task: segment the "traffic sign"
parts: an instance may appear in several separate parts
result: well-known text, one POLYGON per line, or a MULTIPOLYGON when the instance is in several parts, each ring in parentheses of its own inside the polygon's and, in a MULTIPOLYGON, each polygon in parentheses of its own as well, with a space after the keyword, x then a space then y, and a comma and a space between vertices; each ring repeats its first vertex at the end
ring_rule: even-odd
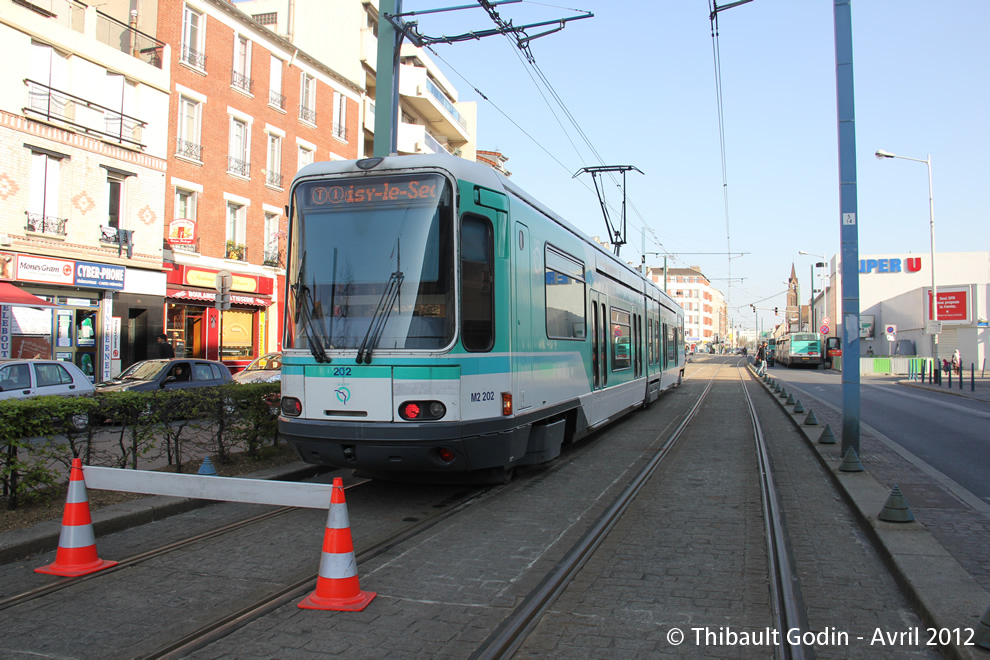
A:
POLYGON ((218 293, 225 294, 230 292, 232 285, 232 273, 228 270, 220 270, 216 275, 216 289, 218 293))
POLYGON ((897 331, 897 326, 894 324, 885 324, 885 334, 890 335, 896 335, 897 331))
POLYGON ((827 325, 823 324, 820 328, 820 333, 823 334, 828 334, 830 331, 830 327, 827 325))
POLYGON ((830 320, 827 316, 822 319, 822 323, 824 326, 828 326, 830 324, 830 320))

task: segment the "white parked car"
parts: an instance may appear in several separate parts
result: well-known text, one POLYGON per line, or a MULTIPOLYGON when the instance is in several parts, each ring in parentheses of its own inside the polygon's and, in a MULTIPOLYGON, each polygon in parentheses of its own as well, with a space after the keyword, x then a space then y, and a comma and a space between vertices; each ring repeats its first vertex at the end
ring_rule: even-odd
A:
POLYGON ((92 395, 95 390, 94 386, 80 368, 70 362, 54 360, 24 359, 0 359, 0 400, 15 398, 23 398, 46 395, 92 395))

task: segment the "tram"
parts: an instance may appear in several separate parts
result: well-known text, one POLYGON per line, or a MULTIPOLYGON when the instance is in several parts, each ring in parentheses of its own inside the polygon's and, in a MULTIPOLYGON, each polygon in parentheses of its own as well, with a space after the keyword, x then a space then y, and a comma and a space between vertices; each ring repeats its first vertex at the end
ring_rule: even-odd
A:
POLYGON ((796 365, 809 365, 816 368, 823 362, 821 334, 813 333, 793 333, 777 339, 774 360, 790 368, 796 365))
POLYGON ((317 163, 302 167, 291 185, 279 431, 305 461, 385 475, 402 472, 510 474, 514 467, 553 460, 563 446, 652 401, 681 382, 684 371, 683 309, 666 293, 488 166, 445 155, 417 155, 317 163))

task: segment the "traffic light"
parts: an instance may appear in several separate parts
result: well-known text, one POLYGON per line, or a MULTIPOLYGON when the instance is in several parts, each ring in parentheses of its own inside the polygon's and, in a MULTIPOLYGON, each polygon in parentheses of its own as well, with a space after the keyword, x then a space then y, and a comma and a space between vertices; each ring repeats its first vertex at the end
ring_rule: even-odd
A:
POLYGON ((775 306, 774 310, 775 316, 778 315, 778 307, 775 306))

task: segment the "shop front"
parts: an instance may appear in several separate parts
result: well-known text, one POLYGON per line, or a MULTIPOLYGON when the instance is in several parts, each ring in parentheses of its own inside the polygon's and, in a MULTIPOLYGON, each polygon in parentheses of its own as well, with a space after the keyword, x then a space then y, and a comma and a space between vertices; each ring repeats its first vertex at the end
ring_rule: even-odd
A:
POLYGON ((168 274, 166 295, 165 332, 176 356, 220 360, 233 372, 241 370, 255 358, 264 352, 267 341, 266 333, 273 282, 272 278, 252 274, 234 273, 230 309, 222 312, 215 308, 216 296, 215 282, 218 270, 176 264, 173 271, 168 274))
MULTIPOLYGON (((94 382, 107 379, 119 371, 121 336, 121 318, 114 315, 114 296, 123 293, 130 269, 122 266, 0 251, 0 261, 3 265, 2 278, 22 290, 50 303, 50 307, 35 307, 24 305, 0 305, 0 357, 56 359, 73 362, 94 382)), ((160 305, 162 298, 159 292, 158 297, 145 295, 146 299, 155 297, 160 305)))

